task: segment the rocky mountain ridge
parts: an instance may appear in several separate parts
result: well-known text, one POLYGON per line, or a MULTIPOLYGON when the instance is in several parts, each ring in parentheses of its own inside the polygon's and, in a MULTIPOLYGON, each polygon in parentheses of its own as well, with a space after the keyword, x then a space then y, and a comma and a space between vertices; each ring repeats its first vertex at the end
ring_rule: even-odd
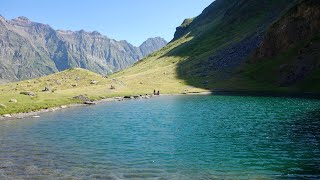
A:
POLYGON ((114 72, 130 66, 139 60, 160 49, 168 43, 160 37, 155 38, 151 38, 146 41, 140 46, 136 47, 126 41, 116 41, 105 36, 96 31, 91 32, 87 32, 83 30, 73 32, 73 31, 54 30, 53 28, 45 24, 34 22, 25 17, 19 17, 11 20, 7 20, 1 16, 0 19, 0 81, 4 82, 28 79, 42 76, 65 70, 70 68, 77 67, 87 69, 102 74, 106 74, 114 72))

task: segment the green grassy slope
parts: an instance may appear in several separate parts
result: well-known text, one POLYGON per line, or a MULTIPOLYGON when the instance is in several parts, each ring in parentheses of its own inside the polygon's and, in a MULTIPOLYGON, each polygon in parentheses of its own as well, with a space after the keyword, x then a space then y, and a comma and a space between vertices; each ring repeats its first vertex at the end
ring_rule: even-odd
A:
POLYGON ((204 10, 202 14, 195 18, 185 20, 181 26, 177 28, 174 40, 164 48, 141 61, 131 68, 117 73, 113 75, 125 82, 136 81, 143 81, 152 82, 165 91, 169 91, 173 88, 180 88, 180 84, 211 90, 231 87, 236 90, 246 87, 241 84, 234 84, 230 85, 228 81, 234 72, 235 67, 243 63, 258 46, 267 28, 284 10, 290 6, 292 1, 284 0, 271 1, 263 2, 255 0, 245 1, 217 0, 204 10), (231 54, 236 58, 229 58, 227 62, 223 60, 231 54))
MULTIPOLYGON (((0 111, 0 115, 34 111, 41 109, 46 109, 63 105, 83 103, 79 100, 72 97, 83 95, 88 97, 92 100, 98 100, 113 97, 128 96, 137 95, 152 94, 154 89, 159 89, 156 84, 142 84, 138 81, 133 81, 127 84, 116 78, 107 78, 100 75, 84 69, 74 68, 44 77, 18 82, 6 84, 0 86, 0 111), (31 92, 35 93, 35 96, 22 95, 21 92, 31 92), (50 91, 44 92, 45 87, 49 87, 50 91), (10 102, 11 99, 16 99, 18 102, 10 102), (92 84, 91 81, 97 81, 97 84, 92 84), (116 89, 111 89, 112 85, 116 89), (3 104, 6 107, 2 107, 3 104)), ((181 93, 176 89, 174 88, 166 92, 175 93, 181 93)), ((193 89, 194 91, 198 91, 197 89, 193 89)))
POLYGON ((125 82, 132 81, 145 81, 153 83, 165 91, 169 91, 174 88, 179 89, 182 85, 215 91, 247 91, 279 93, 320 93, 320 86, 315 82, 319 82, 319 66, 320 62, 319 49, 319 37, 318 16, 319 1, 313 0, 290 1, 282 0, 266 1, 262 2, 254 0, 246 1, 239 1, 217 0, 207 8, 198 17, 191 19, 186 19, 180 27, 178 27, 173 41, 163 49, 141 61, 131 68, 117 73, 113 76, 118 78, 125 82), (279 50, 273 50, 276 52, 272 57, 253 57, 260 45, 260 50, 265 48, 264 44, 268 44, 268 38, 271 42, 267 50, 279 46, 279 50))

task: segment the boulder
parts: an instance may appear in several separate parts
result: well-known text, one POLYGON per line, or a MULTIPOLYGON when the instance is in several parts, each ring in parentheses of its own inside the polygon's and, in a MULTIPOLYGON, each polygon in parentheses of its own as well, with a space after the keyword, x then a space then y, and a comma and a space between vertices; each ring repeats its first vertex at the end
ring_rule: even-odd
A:
POLYGON ((15 103, 19 102, 15 99, 10 99, 9 102, 15 103))
POLYGON ((151 97, 148 95, 143 96, 144 99, 149 99, 151 97))
POLYGON ((56 80, 56 84, 59 85, 63 84, 62 83, 60 80, 56 80))
POLYGON ((115 97, 114 99, 118 101, 123 101, 123 97, 115 97))
POLYGON ((31 96, 35 96, 37 95, 33 92, 27 92, 29 91, 25 92, 20 92, 20 94, 25 95, 31 96))
POLYGON ((84 104, 91 105, 96 105, 96 103, 92 101, 85 101, 84 104))
POLYGON ((99 82, 94 80, 93 80, 92 79, 91 84, 97 84, 99 82))
POLYGON ((7 118, 11 118, 12 116, 9 114, 4 114, 3 117, 7 118))
POLYGON ((133 96, 135 100, 136 99, 141 99, 142 97, 142 95, 138 95, 140 96, 133 96))
POLYGON ((86 102, 91 100, 86 96, 84 95, 80 95, 78 96, 72 97, 75 99, 82 100, 80 101, 86 102))
POLYGON ((46 92, 50 91, 50 88, 46 87, 45 87, 43 91, 42 89, 42 92, 46 92))

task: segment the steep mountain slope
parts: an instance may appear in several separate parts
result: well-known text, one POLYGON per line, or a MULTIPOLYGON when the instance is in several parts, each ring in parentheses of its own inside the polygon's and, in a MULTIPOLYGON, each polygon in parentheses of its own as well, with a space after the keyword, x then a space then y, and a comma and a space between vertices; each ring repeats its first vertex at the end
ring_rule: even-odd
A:
POLYGON ((9 21, 0 16, 0 79, 8 81, 27 79, 46 75, 73 67, 81 67, 101 74, 105 74, 128 67, 142 58, 166 45, 166 41, 161 38, 150 38, 139 47, 136 47, 125 41, 116 41, 100 34, 97 32, 86 32, 82 30, 77 32, 67 31, 56 31, 49 26, 39 23, 33 22, 23 16, 9 21))
POLYGON ((115 74, 114 76, 130 83, 139 83, 139 81, 150 84, 151 86, 158 87, 166 91, 171 91, 166 87, 172 87, 175 83, 177 86, 184 85, 179 92, 188 91, 188 87, 197 87, 210 90, 263 90, 267 91, 275 89, 272 85, 253 81, 243 76, 245 69, 241 69, 252 56, 256 50, 261 44, 268 29, 279 17, 283 15, 296 4, 296 1, 288 0, 274 0, 270 1, 248 0, 216 0, 197 17, 190 19, 186 19, 180 27, 178 27, 173 40, 167 46, 143 60, 138 62, 134 67, 115 74))
POLYGON ((293 91, 320 93, 320 86, 318 82, 320 81, 320 13, 320 1, 316 0, 301 0, 294 6, 283 16, 270 27, 260 47, 258 48, 253 57, 250 64, 244 67, 242 75, 247 78, 258 83, 266 83, 276 88, 289 89, 293 91))

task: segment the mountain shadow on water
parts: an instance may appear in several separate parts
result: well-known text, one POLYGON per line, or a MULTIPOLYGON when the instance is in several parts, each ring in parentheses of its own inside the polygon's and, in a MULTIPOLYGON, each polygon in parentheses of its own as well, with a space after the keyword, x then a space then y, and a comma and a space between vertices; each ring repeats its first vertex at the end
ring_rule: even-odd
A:
POLYGON ((291 143, 287 146, 291 146, 289 151, 286 153, 292 158, 297 156, 299 157, 304 156, 303 160, 296 161, 292 163, 292 167, 287 167, 281 172, 284 172, 283 176, 297 175, 301 176, 305 178, 314 178, 320 176, 320 160, 319 162, 320 154, 319 148, 320 140, 320 135, 319 131, 320 127, 320 109, 316 109, 302 114, 298 114, 293 117, 292 123, 287 124, 283 126, 280 130, 281 131, 289 137, 291 143), (299 148, 299 151, 303 150, 306 152, 303 154, 299 154, 294 150, 299 148))

